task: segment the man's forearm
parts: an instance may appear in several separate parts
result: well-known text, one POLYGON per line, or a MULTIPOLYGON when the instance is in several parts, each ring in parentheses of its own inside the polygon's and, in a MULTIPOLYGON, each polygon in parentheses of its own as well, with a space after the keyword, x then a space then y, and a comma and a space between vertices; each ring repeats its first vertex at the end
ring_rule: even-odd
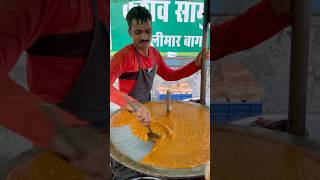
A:
POLYGON ((275 13, 271 5, 270 0, 264 0, 256 5, 250 8, 247 12, 232 19, 216 26, 212 26, 211 37, 211 59, 216 60, 221 58, 227 55, 241 51, 246 49, 251 48, 268 39, 290 24, 292 18, 288 15, 280 15, 275 13))
MULTIPOLYGON (((46 116, 40 109, 40 105, 45 102, 40 98, 28 92, 22 87, 9 78, 6 72, 0 67, 0 118, 0 125, 17 133, 25 137, 33 142, 35 146, 44 146, 48 145, 49 141, 53 136, 55 134, 55 130, 50 120, 46 116)), ((67 113, 60 110, 60 112, 63 117, 67 126, 80 125, 87 124, 78 120, 72 116, 67 113)))

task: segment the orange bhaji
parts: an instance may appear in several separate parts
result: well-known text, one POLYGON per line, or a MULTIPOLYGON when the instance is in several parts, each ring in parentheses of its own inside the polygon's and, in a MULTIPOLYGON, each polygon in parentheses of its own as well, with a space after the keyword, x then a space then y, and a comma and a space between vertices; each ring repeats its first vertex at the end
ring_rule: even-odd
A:
MULTIPOLYGON (((160 139, 157 139, 152 150, 142 161, 143 163, 154 166, 168 168, 187 168, 199 166, 209 161, 210 157, 210 133, 209 114, 208 110, 204 107, 191 104, 175 102, 172 104, 173 108, 169 113, 166 113, 164 102, 150 102, 145 105, 150 109, 151 117, 151 122, 150 126, 153 132, 160 135, 160 139)), ((148 129, 137 120, 134 115, 126 110, 122 110, 114 115, 111 122, 111 127, 117 127, 129 124, 133 134, 140 138, 141 140, 146 141, 148 140, 148 129)))

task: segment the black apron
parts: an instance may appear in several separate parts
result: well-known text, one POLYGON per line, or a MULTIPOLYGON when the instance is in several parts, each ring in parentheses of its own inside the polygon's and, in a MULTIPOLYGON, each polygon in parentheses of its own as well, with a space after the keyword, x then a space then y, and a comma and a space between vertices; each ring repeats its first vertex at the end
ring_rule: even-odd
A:
POLYGON ((63 101, 58 104, 58 106, 76 116, 80 119, 84 120, 89 121, 90 125, 98 129, 107 130, 107 126, 109 117, 107 112, 109 111, 109 102, 107 101, 108 93, 107 89, 108 87, 107 76, 109 73, 109 68, 107 64, 108 58, 108 51, 109 37, 106 28, 103 24, 99 19, 98 14, 97 1, 93 0, 94 22, 94 29, 93 36, 90 49, 89 54, 78 79, 69 93, 65 96, 63 101))
POLYGON ((87 58, 78 78, 69 92, 67 93, 62 102, 58 103, 57 105, 82 120, 88 121, 92 127, 102 131, 108 131, 109 129, 109 105, 108 99, 109 95, 109 84, 106 77, 109 75, 109 67, 107 61, 109 61, 108 53, 109 49, 109 34, 105 25, 99 18, 98 13, 97 0, 93 0, 93 8, 94 20, 93 33, 76 33, 64 35, 52 35, 45 37, 39 39, 27 52, 37 55, 72 57, 83 56, 87 55, 87 58), (74 44, 68 47, 62 44, 74 44), (77 41, 81 41, 82 43, 75 44, 77 42, 77 41), (57 44, 61 44, 61 46, 57 46, 57 44))
POLYGON ((155 75, 157 70, 157 66, 156 62, 152 56, 152 59, 154 64, 151 70, 152 71, 149 71, 146 69, 141 68, 141 63, 139 54, 136 48, 135 51, 138 62, 139 66, 138 78, 137 76, 136 82, 134 88, 127 94, 130 96, 143 103, 147 102, 151 100, 151 93, 150 93, 153 86, 153 83, 155 75))

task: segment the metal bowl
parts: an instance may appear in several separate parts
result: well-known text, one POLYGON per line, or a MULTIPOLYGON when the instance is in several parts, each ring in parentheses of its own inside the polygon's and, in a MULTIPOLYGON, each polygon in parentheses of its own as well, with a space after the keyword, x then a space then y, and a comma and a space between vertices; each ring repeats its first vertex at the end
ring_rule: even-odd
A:
POLYGON ((143 180, 141 179, 150 180, 161 180, 161 179, 153 177, 137 177, 139 178, 135 178, 131 180, 143 180))

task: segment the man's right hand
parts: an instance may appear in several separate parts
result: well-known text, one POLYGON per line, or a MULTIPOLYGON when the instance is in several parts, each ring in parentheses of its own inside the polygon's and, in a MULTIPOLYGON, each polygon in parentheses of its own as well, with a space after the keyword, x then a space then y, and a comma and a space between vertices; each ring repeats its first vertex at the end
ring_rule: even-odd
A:
POLYGON ((65 157, 77 168, 82 171, 84 176, 86 180, 104 180, 109 178, 109 175, 107 175, 107 161, 108 157, 105 140, 102 135, 98 134, 92 129, 85 127, 77 127, 73 128, 68 128, 68 134, 73 137, 71 138, 77 141, 76 143, 81 146, 81 150, 86 154, 80 157, 75 150, 65 139, 61 134, 57 133, 53 139, 51 143, 52 150, 65 157))
POLYGON ((149 109, 145 106, 137 102, 133 102, 137 104, 139 108, 136 110, 135 110, 128 104, 126 107, 128 110, 132 112, 143 125, 145 125, 145 126, 150 124, 151 118, 149 109))

